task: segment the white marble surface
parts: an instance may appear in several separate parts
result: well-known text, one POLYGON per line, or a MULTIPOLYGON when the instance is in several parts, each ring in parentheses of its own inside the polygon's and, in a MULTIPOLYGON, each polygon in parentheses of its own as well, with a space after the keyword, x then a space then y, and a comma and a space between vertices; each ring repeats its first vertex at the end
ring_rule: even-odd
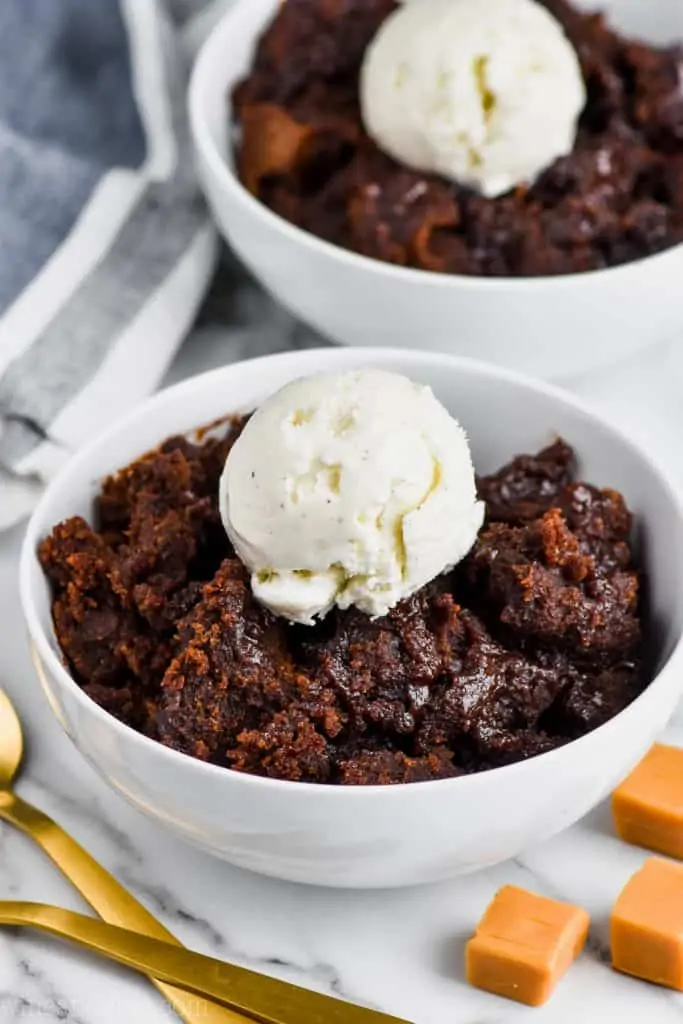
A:
MULTIPOLYGON (((22 627, 15 577, 22 529, 0 535, 0 681, 17 704, 27 735, 27 756, 18 792, 53 815, 149 906, 188 946, 381 1008, 419 1024, 506 1024, 525 1019, 556 1024, 612 1021, 683 1022, 683 997, 618 976, 607 967, 606 923, 611 901, 644 857, 640 851, 621 845, 612 834, 608 811, 603 807, 564 835, 495 870, 444 885, 403 892, 355 893, 316 890, 260 879, 197 853, 146 821, 103 785, 62 736, 34 679, 22 627), (533 1011, 469 989, 463 982, 463 943, 490 897, 502 883, 512 883, 580 903, 593 914, 590 945, 546 1008, 533 1011)), ((68 1021, 72 1024, 157 1024, 176 1019, 148 983, 69 948, 27 933, 0 933, 0 1024, 12 1021, 68 1021)), ((683 486, 683 339, 593 379, 571 385, 651 447, 678 484, 683 486)), ((189 340, 172 371, 171 380, 249 354, 310 342, 310 336, 252 290, 242 287, 209 307, 208 317, 229 322, 231 327, 205 326, 189 340)), ((0 824, 0 898, 43 900, 82 910, 86 907, 26 838, 0 824)), ((683 715, 669 735, 683 744, 683 715)))

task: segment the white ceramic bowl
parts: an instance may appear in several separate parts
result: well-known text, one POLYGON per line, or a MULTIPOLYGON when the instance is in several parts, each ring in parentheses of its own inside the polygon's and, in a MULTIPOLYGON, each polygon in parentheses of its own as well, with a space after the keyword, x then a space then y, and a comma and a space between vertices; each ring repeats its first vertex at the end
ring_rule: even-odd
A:
POLYGON ((667 721, 683 688, 683 512, 667 483, 647 457, 618 432, 564 393, 497 368, 441 355, 397 350, 328 349, 265 358, 226 367, 190 380, 157 395, 75 457, 48 490, 29 525, 21 563, 21 592, 26 621, 40 664, 46 696, 63 727, 92 766, 134 806, 197 845, 233 863, 269 875, 309 883, 354 887, 396 886, 436 880, 504 860, 573 823, 601 800, 638 760, 667 721), (651 581, 652 610, 657 632, 657 677, 635 703, 603 727, 570 745, 529 761, 474 776, 387 788, 318 786, 252 777, 195 761, 134 732, 103 711, 82 692, 64 668, 52 628, 49 590, 36 558, 37 545, 58 521, 77 513, 89 518, 99 480, 173 433, 187 431, 232 411, 249 410, 291 378, 325 369, 340 369, 369 364, 392 369, 429 384, 469 431, 477 468, 489 472, 517 452, 535 450, 559 432, 582 453, 582 471, 589 480, 622 489, 636 514, 651 581))
MULTIPOLYGON (((197 60, 190 91, 190 111, 200 176, 219 227, 230 244, 265 287, 290 310, 333 341, 351 345, 423 348, 492 361, 541 376, 556 377, 583 372, 634 352, 683 330, 683 246, 615 269, 544 279, 489 279, 436 274, 386 264, 345 251, 296 228, 270 211, 243 188, 235 173, 230 134, 230 90, 249 68, 255 42, 281 0, 237 0, 211 35, 197 60)), ((678 0, 613 0, 604 4, 619 27, 656 43, 683 37, 678 0)), ((578 0, 579 7, 596 6, 588 0, 578 0)))

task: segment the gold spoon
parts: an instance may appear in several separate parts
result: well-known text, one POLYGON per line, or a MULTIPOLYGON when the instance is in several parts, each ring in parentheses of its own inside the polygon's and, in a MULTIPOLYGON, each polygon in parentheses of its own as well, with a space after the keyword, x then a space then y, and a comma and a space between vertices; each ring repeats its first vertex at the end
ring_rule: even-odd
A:
MULTIPOLYGON (((180 946, 178 940, 156 920, 150 912, 141 904, 83 848, 43 812, 22 800, 11 788, 22 758, 23 742, 21 726, 13 706, 4 691, 0 690, 0 817, 21 830, 34 840, 104 920, 180 946)), ((205 1000, 153 977, 151 981, 187 1024, 246 1024, 244 1016, 205 1000)))
POLYGON ((262 1024, 409 1024, 392 1016, 348 1003, 209 957, 57 907, 34 903, 0 901, 0 925, 27 926, 73 942, 90 951, 102 954, 121 964, 183 987, 199 995, 207 996, 250 1015, 262 1024))

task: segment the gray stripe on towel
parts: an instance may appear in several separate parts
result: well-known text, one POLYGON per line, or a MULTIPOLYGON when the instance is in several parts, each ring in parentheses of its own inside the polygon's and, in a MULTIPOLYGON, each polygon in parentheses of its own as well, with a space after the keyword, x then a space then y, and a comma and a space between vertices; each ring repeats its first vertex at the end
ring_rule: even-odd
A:
POLYGON ((11 467, 42 443, 32 423, 49 435, 52 422, 87 385, 121 335, 171 273, 207 220, 206 206, 194 181, 193 159, 185 117, 184 85, 180 75, 169 75, 169 86, 179 161, 173 179, 148 185, 106 256, 90 272, 34 344, 15 361, 0 380, 0 416, 4 420, 0 434, 0 463, 11 467))
POLYGON ((93 271, 33 345, 10 366, 0 382, 0 412, 3 417, 19 417, 6 425, 0 437, 0 463, 12 465, 32 451, 41 442, 35 431, 25 427, 20 418, 29 418, 49 434, 50 424, 90 380, 127 326, 139 313, 177 264, 199 231, 206 225, 206 213, 202 202, 169 205, 161 223, 159 217, 167 204, 163 196, 169 185, 155 185, 148 189, 104 260, 93 271))

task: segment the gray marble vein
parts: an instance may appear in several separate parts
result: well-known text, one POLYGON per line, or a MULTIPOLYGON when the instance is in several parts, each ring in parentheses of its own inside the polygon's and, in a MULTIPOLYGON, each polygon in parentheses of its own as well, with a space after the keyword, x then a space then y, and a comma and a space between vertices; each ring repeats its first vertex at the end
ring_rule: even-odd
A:
POLYGON ((149 908, 156 915, 171 923, 175 920, 190 927, 194 933, 201 936, 205 942, 211 949, 213 955, 222 956, 226 953, 226 941, 219 929, 206 919, 197 916, 180 903, 178 899, 166 885, 154 884, 138 877, 134 871, 123 869, 120 873, 120 881, 144 901, 149 908))
POLYGON ((58 1021, 67 1021, 71 1024, 87 1024, 86 1020, 76 1012, 71 1002, 60 990, 53 980, 26 955, 22 951, 15 959, 16 975, 16 983, 14 987, 0 990, 0 1012, 2 1019, 19 1021, 32 1017, 58 1021))

